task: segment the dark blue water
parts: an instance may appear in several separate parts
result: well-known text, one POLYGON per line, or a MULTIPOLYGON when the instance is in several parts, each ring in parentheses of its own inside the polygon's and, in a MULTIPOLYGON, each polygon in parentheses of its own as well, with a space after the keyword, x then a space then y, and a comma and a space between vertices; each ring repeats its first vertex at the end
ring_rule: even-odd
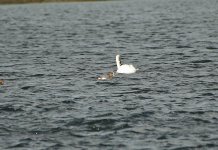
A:
POLYGON ((60 3, 17 5, 0 5, 0 79, 4 79, 5 84, 0 86, 0 149, 35 149, 39 150, 50 149, 145 149, 153 150, 160 149, 170 150, 209 149, 218 149, 218 18, 218 0, 137 0, 131 1, 94 2, 88 3, 60 3), (97 76, 116 69, 115 56, 118 51, 121 55, 122 62, 130 64, 131 63, 139 69, 137 73, 129 75, 117 75, 111 80, 97 81, 97 76))

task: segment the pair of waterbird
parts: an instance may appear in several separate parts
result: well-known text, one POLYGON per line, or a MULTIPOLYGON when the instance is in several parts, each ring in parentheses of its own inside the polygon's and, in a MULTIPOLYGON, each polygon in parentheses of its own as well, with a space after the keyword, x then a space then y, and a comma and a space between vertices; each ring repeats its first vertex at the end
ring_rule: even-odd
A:
POLYGON ((109 72, 106 74, 99 77, 98 76, 98 80, 108 80, 112 79, 115 75, 116 74, 118 73, 123 74, 130 74, 134 73, 139 69, 137 69, 131 64, 122 64, 120 60, 120 55, 116 55, 116 60, 117 70, 115 71, 109 72))

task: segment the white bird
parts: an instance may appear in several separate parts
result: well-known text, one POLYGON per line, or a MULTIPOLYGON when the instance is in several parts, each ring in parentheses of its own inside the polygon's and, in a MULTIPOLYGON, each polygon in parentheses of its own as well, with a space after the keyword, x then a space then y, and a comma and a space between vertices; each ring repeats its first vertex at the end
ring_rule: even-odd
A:
POLYGON ((116 59, 117 69, 117 73, 128 74, 135 73, 137 70, 134 66, 130 64, 131 65, 125 64, 122 65, 120 59, 120 55, 116 55, 116 59))

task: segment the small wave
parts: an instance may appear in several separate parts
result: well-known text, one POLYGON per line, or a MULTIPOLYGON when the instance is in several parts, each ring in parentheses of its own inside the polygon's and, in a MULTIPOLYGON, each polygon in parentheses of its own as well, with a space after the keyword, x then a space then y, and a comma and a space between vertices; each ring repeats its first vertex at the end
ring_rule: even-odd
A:
POLYGON ((34 88, 34 86, 24 86, 20 88, 23 90, 28 90, 32 88, 34 88))
POLYGON ((61 142, 53 140, 49 141, 46 142, 50 142, 55 143, 53 145, 48 147, 47 149, 62 149, 60 148, 64 147, 64 143, 63 145, 61 142))
POLYGON ((203 93, 202 96, 214 96, 214 94, 212 93, 203 93))
POLYGON ((191 63, 196 63, 194 64, 203 63, 208 63, 213 61, 211 60, 194 60, 196 61, 192 61, 191 63))
POLYGON ((210 50, 216 50, 214 49, 218 50, 218 48, 217 47, 210 46, 206 47, 206 48, 210 50))
POLYGON ((68 122, 65 126, 69 127, 70 126, 75 126, 83 124, 85 120, 84 118, 74 118, 72 121, 68 122))
POLYGON ((192 111, 188 113, 191 114, 196 114, 201 115, 205 113, 205 111, 192 111))
POLYGON ((62 102, 62 103, 67 104, 75 104, 76 102, 72 100, 65 100, 63 101, 62 102))
POLYGON ((193 48, 191 46, 187 45, 177 45, 176 48, 183 49, 193 48))
POLYGON ((200 118, 193 118, 193 120, 199 123, 207 123, 205 124, 211 123, 211 121, 200 118))
POLYGON ((18 112, 25 111, 21 108, 9 105, 5 105, 7 106, 0 106, 0 110, 2 111, 9 112, 18 112))
POLYGON ((129 118, 132 119, 138 118, 139 120, 141 117, 146 118, 147 118, 155 114, 155 112, 151 111, 144 111, 144 112, 132 114, 129 118))
POLYGON ((88 120, 84 122, 87 127, 87 130, 91 132, 99 131, 104 130, 109 130, 113 129, 114 125, 117 120, 116 119, 112 119, 106 118, 108 119, 100 119, 88 120))
POLYGON ((175 148, 172 148, 172 150, 186 150, 199 149, 203 149, 214 148, 218 146, 217 144, 211 143, 207 143, 205 144, 201 144, 194 146, 183 146, 175 148))
POLYGON ((29 77, 42 77, 46 74, 32 74, 34 75, 30 75, 29 77))
POLYGON ((29 143, 23 142, 19 142, 21 143, 18 143, 8 147, 8 149, 17 148, 23 148, 29 146, 29 143))

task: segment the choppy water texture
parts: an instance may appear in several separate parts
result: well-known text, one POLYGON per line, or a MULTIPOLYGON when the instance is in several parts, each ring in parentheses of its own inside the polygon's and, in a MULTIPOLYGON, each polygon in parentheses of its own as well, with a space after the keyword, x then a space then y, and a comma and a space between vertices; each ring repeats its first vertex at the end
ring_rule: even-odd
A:
POLYGON ((134 1, 123 1, 80 3, 60 3, 16 5, 0 5, 0 78, 5 80, 5 84, 0 86, 0 149, 34 149, 38 150, 51 149, 162 149, 170 150, 189 149, 218 149, 218 18, 218 4, 216 0, 136 0, 134 1), (118 75, 110 81, 96 81, 97 76, 116 69, 115 56, 118 51, 124 63, 133 63, 139 70, 136 74, 128 75, 118 75))

